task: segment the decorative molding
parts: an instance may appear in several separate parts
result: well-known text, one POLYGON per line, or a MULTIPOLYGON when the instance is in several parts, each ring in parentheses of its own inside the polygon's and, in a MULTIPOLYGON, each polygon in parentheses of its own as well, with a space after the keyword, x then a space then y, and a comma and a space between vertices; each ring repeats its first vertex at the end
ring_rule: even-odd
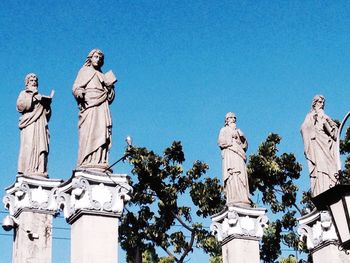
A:
POLYGON ((210 228, 213 234, 217 236, 218 241, 225 243, 234 238, 249 239, 260 240, 263 235, 263 231, 267 224, 268 220, 266 213, 266 209, 259 208, 255 208, 236 206, 233 205, 225 208, 224 210, 217 214, 212 217, 212 223, 210 228))
POLYGON ((61 180, 50 179, 38 176, 18 176, 15 183, 6 189, 6 194, 3 199, 4 206, 8 210, 10 215, 17 216, 23 211, 30 211, 34 212, 56 214, 62 211, 68 222, 71 223, 85 213, 106 216, 121 217, 125 203, 130 200, 130 196, 133 188, 129 185, 127 175, 123 174, 108 174, 99 172, 75 171, 70 179, 65 182, 61 180))
POLYGON ((15 183, 6 189, 6 194, 3 198, 3 202, 6 209, 8 209, 10 215, 17 216, 21 211, 28 210, 38 212, 56 214, 58 210, 56 199, 58 187, 62 182, 61 180, 51 179, 46 178, 38 176, 34 177, 24 176, 18 176, 15 183))
POLYGON ((313 210, 312 212, 298 219, 299 222, 298 233, 300 235, 300 239, 306 241, 307 248, 311 251, 316 250, 324 246, 324 244, 337 243, 338 241, 335 228, 330 215, 328 211, 321 211, 313 210))
POLYGON ((123 174, 103 174, 91 172, 80 171, 76 171, 73 175, 70 180, 60 186, 57 198, 58 206, 63 212, 65 217, 69 223, 73 223, 78 218, 77 215, 84 214, 84 210, 88 214, 94 214, 99 215, 121 217, 124 207, 124 203, 130 200, 130 195, 132 192, 132 188, 128 182, 127 175, 123 174))

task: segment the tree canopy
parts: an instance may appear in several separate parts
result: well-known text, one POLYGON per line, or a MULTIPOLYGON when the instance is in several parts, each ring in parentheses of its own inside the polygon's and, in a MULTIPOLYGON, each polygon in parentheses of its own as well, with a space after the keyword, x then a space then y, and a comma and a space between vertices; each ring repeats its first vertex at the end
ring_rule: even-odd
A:
MULTIPOLYGON (((127 149, 127 160, 132 166, 132 175, 131 182, 134 192, 128 211, 123 216, 120 231, 121 247, 127 251, 128 262, 132 263, 145 262, 184 262, 195 247, 199 248, 211 255, 211 263, 221 262, 221 249, 219 244, 206 226, 203 225, 203 219, 221 211, 225 205, 225 200, 222 187, 219 178, 207 176, 208 164, 197 160, 188 171, 184 171, 185 156, 181 143, 174 141, 171 146, 165 149, 161 156, 145 148, 132 146, 127 149), (167 256, 159 257, 155 247, 163 249, 167 256)), ((271 132, 255 153, 249 156, 247 165, 249 178, 252 206, 266 206, 273 215, 269 217, 269 225, 265 231, 261 246, 261 260, 268 263, 277 262, 301 262, 291 255, 278 261, 281 254, 281 243, 293 250, 306 251, 296 232, 297 222, 296 218, 305 213, 305 209, 312 209, 309 192, 302 193, 302 198, 297 198, 299 190, 296 182, 301 174, 302 167, 292 153, 279 153, 278 146, 281 141, 281 137, 271 132)))
POLYGON ((180 142, 173 142, 171 146, 165 149, 163 155, 158 155, 145 148, 129 147, 127 151, 127 159, 131 164, 134 177, 130 180, 134 190, 131 206, 137 206, 136 211, 127 211, 123 217, 120 231, 121 247, 127 251, 128 262, 140 262, 142 255, 146 256, 150 262, 183 262, 192 250, 194 246, 199 247, 209 254, 216 255, 221 252, 215 237, 210 234, 209 228, 204 227, 202 223, 194 220, 194 212, 197 216, 205 218, 221 210, 225 204, 219 179, 205 176, 209 166, 205 163, 196 160, 189 170, 185 172, 182 165, 185 160, 184 153, 180 142), (160 247, 167 253, 167 257, 159 258, 154 247, 160 247), (181 195, 189 195, 192 202, 181 201, 181 195))

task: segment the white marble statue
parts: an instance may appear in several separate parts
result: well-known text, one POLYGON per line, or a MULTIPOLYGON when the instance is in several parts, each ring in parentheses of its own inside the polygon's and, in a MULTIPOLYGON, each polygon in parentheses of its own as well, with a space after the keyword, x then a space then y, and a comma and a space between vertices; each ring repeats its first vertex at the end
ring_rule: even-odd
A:
POLYGON ((50 106, 52 100, 53 92, 50 97, 42 95, 38 93, 38 78, 35 74, 31 73, 25 77, 25 90, 21 91, 17 100, 17 110, 22 114, 19 120, 20 138, 20 147, 18 163, 18 174, 21 175, 35 176, 35 175, 47 177, 47 161, 49 150, 49 138, 48 123, 51 111, 50 106))
POLYGON ((111 144, 111 137, 112 123, 109 105, 113 102, 115 93, 114 90, 114 84, 117 80, 111 70, 103 75, 101 68, 104 62, 104 55, 101 50, 93 49, 88 55, 85 63, 78 73, 73 86, 73 93, 77 101, 80 110, 78 127, 79 129, 79 145, 78 160, 77 164, 78 168, 106 169, 108 166, 108 154, 111 144))
POLYGON ((301 127, 301 132, 304 144, 304 151, 308 164, 309 172, 311 180, 311 190, 312 196, 316 196, 334 186, 336 182, 336 176, 338 172, 337 165, 336 141, 337 139, 338 127, 336 123, 328 116, 324 113, 325 98, 321 95, 316 95, 313 99, 311 111, 307 115, 301 127))
POLYGON ((246 151, 248 147, 248 143, 245 136, 241 130, 236 127, 236 117, 234 113, 228 112, 225 117, 225 126, 220 131, 218 140, 218 144, 221 150, 222 162, 222 169, 224 185, 224 190, 227 204, 235 204, 249 206, 250 203, 249 198, 249 188, 246 164, 246 151))

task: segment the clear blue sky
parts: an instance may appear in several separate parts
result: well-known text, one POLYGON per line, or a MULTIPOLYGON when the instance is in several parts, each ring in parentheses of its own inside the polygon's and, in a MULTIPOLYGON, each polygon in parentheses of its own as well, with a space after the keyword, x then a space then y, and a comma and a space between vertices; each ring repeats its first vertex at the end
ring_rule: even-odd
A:
MULTIPOLYGON (((113 122, 113 146, 110 157, 111 162, 119 158, 124 150, 124 137, 130 134, 137 146, 145 146, 160 152, 174 140, 182 140, 188 167, 197 159, 207 162, 210 167, 209 175, 221 177, 220 153, 216 143, 218 131, 222 127, 225 113, 232 110, 237 114, 238 124, 249 140, 249 153, 253 153, 270 132, 276 132, 282 136, 281 152, 295 152, 299 161, 306 167, 299 127, 310 108, 312 97, 316 94, 323 94, 326 98, 326 113, 334 118, 341 119, 350 108, 349 102, 350 94, 350 2, 346 1, 129 1, 0 1, 1 55, 2 63, 0 63, 2 97, 0 105, 1 116, 0 189, 7 187, 15 181, 19 143, 18 116, 15 107, 17 96, 24 86, 24 76, 32 71, 39 75, 39 90, 48 95, 53 88, 56 92, 52 107, 53 114, 49 125, 51 136, 49 163, 50 178, 68 179, 75 166, 77 151, 77 107, 71 92, 72 84, 89 51, 96 46, 105 52, 104 72, 111 69, 117 74, 119 80, 116 86, 116 98, 111 107, 113 122)), ((10 262, 12 245, 11 238, 0 229, 0 254, 2 262, 10 262)), ((69 249, 69 240, 55 240, 54 262, 69 262, 69 257, 57 257, 69 249)), ((308 174, 304 169, 300 187, 304 191, 309 188, 308 174)), ((69 231, 56 229, 53 236, 69 237, 69 231)), ((129 173, 129 165, 119 165, 114 172, 129 173)), ((207 256, 200 254, 189 262, 207 262, 207 256)), ((67 227, 63 219, 58 219, 58 226, 67 227)))

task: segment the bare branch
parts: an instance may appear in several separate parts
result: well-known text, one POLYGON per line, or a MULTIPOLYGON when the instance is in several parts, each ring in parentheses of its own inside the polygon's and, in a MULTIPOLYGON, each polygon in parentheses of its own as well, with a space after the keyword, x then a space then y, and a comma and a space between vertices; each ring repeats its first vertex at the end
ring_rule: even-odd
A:
POLYGON ((181 225, 191 232, 193 232, 193 229, 186 224, 181 218, 180 216, 176 214, 172 211, 171 212, 176 219, 178 220, 181 225))
POLYGON ((174 258, 176 262, 180 262, 174 255, 174 254, 170 252, 172 251, 170 251, 165 247, 162 245, 159 246, 171 257, 174 258))
POLYGON ((295 209, 300 213, 298 214, 302 215, 302 211, 295 203, 291 204, 294 205, 292 206, 296 208, 295 209))
MULTIPOLYGON (((162 248, 170 257, 174 258, 176 262, 180 262, 179 261, 171 251, 160 243, 152 241, 154 242, 152 243, 154 243, 162 248)), ((154 235, 153 234, 149 234, 153 237, 154 239, 154 235)))
POLYGON ((194 232, 196 231, 192 231, 191 235, 191 239, 186 249, 178 262, 182 263, 185 258, 192 249, 194 242, 196 233, 194 232))

